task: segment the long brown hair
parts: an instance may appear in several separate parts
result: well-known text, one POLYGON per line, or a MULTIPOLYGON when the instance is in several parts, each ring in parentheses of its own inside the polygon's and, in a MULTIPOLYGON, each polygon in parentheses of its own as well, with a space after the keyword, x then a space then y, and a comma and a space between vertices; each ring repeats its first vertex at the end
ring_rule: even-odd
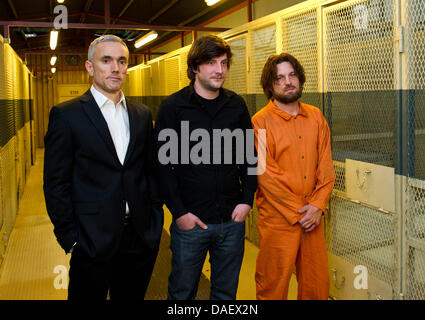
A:
POLYGON ((264 93, 269 100, 273 97, 273 84, 277 79, 277 65, 283 62, 289 62, 294 69, 300 83, 300 85, 302 88, 306 80, 305 75, 304 69, 297 59, 293 56, 287 53, 282 53, 278 55, 271 55, 267 60, 263 68, 261 79, 261 83, 264 93))
POLYGON ((227 54, 227 60, 228 58, 227 66, 229 69, 231 62, 232 54, 230 46, 225 40, 217 36, 213 35, 207 35, 195 40, 190 49, 187 59, 187 74, 189 79, 191 80, 195 79, 196 74, 192 70, 198 70, 198 66, 209 61, 212 59, 222 56, 223 54, 227 54))

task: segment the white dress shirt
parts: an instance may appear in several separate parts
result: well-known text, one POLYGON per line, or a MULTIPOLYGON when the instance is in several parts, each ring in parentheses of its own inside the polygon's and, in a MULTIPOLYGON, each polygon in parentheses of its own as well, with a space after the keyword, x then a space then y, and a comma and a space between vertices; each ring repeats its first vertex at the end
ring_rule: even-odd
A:
MULTIPOLYGON (((118 103, 115 105, 113 101, 108 98, 100 92, 92 85, 90 89, 92 94, 104 117, 107 123, 110 134, 112 138, 119 161, 123 164, 127 150, 130 138, 129 121, 128 113, 124 94, 121 90, 121 97, 118 103)), ((126 213, 129 213, 128 203, 126 203, 126 213)))

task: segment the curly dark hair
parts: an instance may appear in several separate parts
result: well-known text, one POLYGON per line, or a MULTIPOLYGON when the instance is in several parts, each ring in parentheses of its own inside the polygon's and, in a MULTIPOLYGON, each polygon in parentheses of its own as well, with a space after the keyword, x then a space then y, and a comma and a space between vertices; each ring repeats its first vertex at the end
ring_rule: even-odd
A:
POLYGON ((271 55, 267 60, 263 68, 261 79, 261 85, 266 96, 270 100, 273 96, 273 84, 277 79, 277 65, 284 62, 289 62, 294 69, 300 83, 301 89, 306 81, 304 69, 297 59, 293 56, 287 53, 282 53, 278 55, 271 55))
POLYGON ((209 61, 212 59, 222 56, 223 54, 227 54, 228 61, 227 66, 229 69, 231 62, 232 54, 230 46, 225 40, 217 36, 213 35, 208 35, 200 38, 194 41, 192 45, 188 54, 187 61, 187 74, 189 79, 191 80, 195 79, 196 73, 192 70, 198 70, 198 66, 209 61))

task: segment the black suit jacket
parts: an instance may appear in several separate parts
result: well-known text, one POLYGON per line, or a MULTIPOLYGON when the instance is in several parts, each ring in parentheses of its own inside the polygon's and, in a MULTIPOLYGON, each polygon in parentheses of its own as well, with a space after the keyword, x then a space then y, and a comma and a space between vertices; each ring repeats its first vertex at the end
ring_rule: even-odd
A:
POLYGON ((51 108, 48 129, 45 139, 44 192, 47 210, 53 224, 56 237, 63 249, 68 252, 76 241, 79 251, 96 260, 106 260, 112 257, 117 251, 124 227, 125 203, 128 202, 132 222, 147 246, 154 249, 158 248, 163 222, 162 204, 158 196, 155 178, 156 166, 153 151, 153 139, 152 116, 150 110, 145 105, 126 100, 130 130, 130 139, 123 166, 119 160, 107 124, 89 89, 85 94, 80 97, 51 108))

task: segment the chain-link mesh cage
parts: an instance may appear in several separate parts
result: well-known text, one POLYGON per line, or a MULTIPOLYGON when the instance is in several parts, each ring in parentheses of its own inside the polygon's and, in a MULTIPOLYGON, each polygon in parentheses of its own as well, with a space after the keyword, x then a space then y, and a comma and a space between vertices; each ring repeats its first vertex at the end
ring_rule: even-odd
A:
POLYGON ((24 139, 25 135, 24 130, 25 123, 24 96, 24 92, 25 88, 24 83, 24 68, 23 64, 14 52, 15 66, 15 78, 14 83, 15 91, 14 95, 15 109, 15 124, 17 140, 16 152, 16 162, 18 194, 18 201, 23 192, 26 179, 25 166, 25 144, 24 139))
POLYGON ((6 99, 5 92, 5 65, 4 60, 4 45, 2 39, 0 35, 0 101, 4 100, 6 99))
POLYGON ((251 83, 252 93, 263 94, 263 90, 260 84, 260 81, 263 68, 266 61, 269 56, 276 53, 276 29, 275 24, 264 28, 258 29, 253 31, 251 35, 251 44, 250 65, 251 83))
POLYGON ((26 176, 29 174, 31 166, 31 128, 30 121, 28 120, 25 125, 24 132, 24 140, 25 160, 25 172, 26 176))
POLYGON ((227 73, 225 82, 224 87, 233 91, 242 96, 246 102, 248 110, 251 116, 255 115, 256 109, 255 104, 255 100, 252 95, 248 95, 247 82, 247 39, 246 34, 242 36, 238 37, 228 40, 227 41, 231 47, 232 53, 233 54, 232 61, 230 68, 227 73))
POLYGON ((351 1, 332 6, 324 10, 324 84, 325 114, 331 129, 332 139, 332 149, 336 178, 334 192, 329 207, 329 213, 326 220, 326 236, 328 252, 354 265, 363 265, 367 267, 369 276, 382 281, 392 287, 397 286, 398 272, 398 244, 396 234, 397 216, 393 213, 385 213, 361 203, 348 200, 346 194, 345 160, 350 159, 387 166, 395 167, 396 149, 396 121, 398 102, 395 90, 394 19, 394 5, 393 0, 373 1, 351 1))
POLYGON ((179 78, 179 57, 177 56, 178 57, 173 57, 165 60, 165 80, 167 85, 166 86, 166 94, 169 95, 174 93, 180 89, 179 78))
POLYGON ((165 71, 165 64, 164 60, 160 60, 149 64, 151 68, 152 94, 151 102, 149 103, 149 107, 153 110, 158 110, 161 102, 167 96, 166 92, 165 71))
POLYGON ((0 232, 0 240, 5 248, 6 246, 15 220, 17 209, 17 196, 16 173, 15 159, 16 145, 16 137, 13 137, 8 143, 1 148, 0 153, 0 163, 2 175, 1 176, 1 181, 3 193, 2 203, 3 219, 3 223, 0 232))
POLYGON ((334 188, 335 192, 337 190, 345 194, 346 190, 345 181, 345 162, 334 161, 333 164, 334 164, 335 180, 334 188))
POLYGON ((322 100, 319 85, 319 76, 318 61, 319 57, 318 52, 318 32, 317 9, 312 9, 305 12, 290 16, 284 16, 282 19, 282 45, 283 51, 296 57, 303 67, 305 72, 306 80, 303 90, 302 101, 322 109, 322 100))
POLYGON ((154 105, 152 97, 152 90, 153 92, 151 77, 151 66, 143 66, 143 68, 141 68, 141 90, 143 93, 140 99, 140 102, 146 105, 150 109, 152 113, 153 119, 155 119, 157 110, 157 107, 154 105))
POLYGON ((136 68, 129 73, 129 77, 130 79, 128 89, 128 96, 135 97, 138 95, 138 90, 139 92, 141 84, 140 81, 140 69, 138 68, 136 68))
POLYGON ((5 44, 4 47, 4 68, 5 74, 4 81, 4 96, 2 101, 1 99, 0 120, 1 129, 0 132, 0 146, 4 146, 15 134, 16 131, 15 126, 14 106, 13 83, 13 67, 12 50, 9 45, 5 44))
POLYGON ((150 96, 152 95, 151 90, 151 81, 150 74, 151 76, 150 67, 143 67, 141 70, 141 74, 142 88, 143 96, 150 96))
POLYGON ((408 142, 408 174, 406 191, 407 195, 406 214, 406 229, 408 257, 403 266, 407 271, 407 277, 405 293, 407 299, 425 299, 425 160, 425 45, 425 7, 422 0, 406 0, 405 5, 406 37, 407 41, 406 45, 408 81, 408 142))
POLYGON ((162 88, 162 84, 160 82, 159 66, 159 62, 155 62, 151 64, 150 65, 151 69, 152 87, 152 95, 157 96, 162 95, 161 88, 165 90, 165 88, 162 88))
POLYGON ((328 121, 332 131, 333 153, 333 160, 343 161, 347 158, 389 166, 394 166, 395 150, 395 117, 397 109, 397 96, 394 90, 395 84, 394 45, 394 27, 393 23, 394 15, 393 0, 384 1, 351 1, 347 4, 328 8, 326 12, 325 37, 325 86, 326 110, 328 121))
POLYGON ((28 68, 24 66, 23 70, 24 74, 23 84, 24 86, 23 94, 24 108, 24 124, 25 122, 24 134, 25 166, 25 173, 28 174, 30 170, 31 164, 31 125, 30 120, 31 122, 30 116, 31 118, 30 109, 30 74, 28 68))
POLYGON ((408 252, 408 259, 403 266, 407 269, 407 278, 406 299, 425 299, 425 181, 412 178, 408 178, 407 193, 406 227, 406 231, 408 252))
POLYGON ((167 89, 166 74, 166 65, 164 60, 160 60, 159 62, 158 60, 158 76, 159 74, 158 80, 159 88, 158 93, 159 91, 159 96, 167 96, 167 92, 171 92, 172 91, 167 89))
POLYGON ((413 246, 409 246, 408 251, 408 259, 406 262, 408 266, 407 273, 408 282, 407 284, 406 299, 424 300, 425 298, 425 249, 413 246))
POLYGON ((227 73, 226 78, 224 85, 225 87, 238 93, 243 94, 247 93, 247 89, 246 74, 247 70, 246 63, 246 36, 235 38, 227 41, 231 47, 232 53, 232 63, 227 73))
POLYGON ((4 254, 15 220, 17 212, 19 197, 22 193, 31 161, 31 153, 30 106, 29 78, 30 74, 28 70, 18 56, 8 44, 0 43, 0 61, 1 69, 3 74, 0 78, 0 84, 1 88, 0 95, 0 263, 4 254))
MULTIPOLYGON (((4 204, 3 185, 3 173, 1 165, 1 156, 3 151, 1 146, 0 148, 0 234, 1 236, 1 231, 3 228, 4 223, 5 219, 4 208, 4 204)), ((0 266, 1 266, 5 252, 5 247, 4 243, 0 239, 0 266)))
POLYGON ((367 266, 369 275, 381 280, 389 284, 393 284, 396 278, 395 253, 394 216, 339 197, 333 197, 330 203, 330 213, 328 214, 326 223, 327 227, 326 238, 328 246, 328 251, 354 265, 363 265, 367 266))
POLYGON ((189 50, 190 49, 187 49, 180 53, 180 87, 182 88, 188 86, 190 83, 190 79, 188 78, 187 71, 187 58, 189 50))
POLYGON ((249 54, 250 66, 249 70, 250 76, 250 94, 253 94, 252 102, 255 108, 255 112, 264 107, 268 103, 267 99, 263 93, 263 90, 260 83, 261 76, 264 65, 269 56, 276 53, 276 26, 274 24, 269 26, 254 30, 249 34, 250 42, 250 50, 249 54))

